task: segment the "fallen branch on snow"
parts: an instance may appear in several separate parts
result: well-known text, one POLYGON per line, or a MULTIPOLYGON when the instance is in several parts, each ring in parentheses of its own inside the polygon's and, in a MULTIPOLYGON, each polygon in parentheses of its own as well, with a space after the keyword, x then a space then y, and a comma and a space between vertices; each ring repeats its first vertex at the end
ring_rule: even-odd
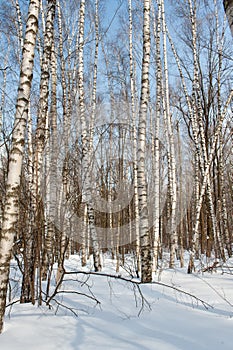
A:
MULTIPOLYGON (((139 292, 141 296, 144 303, 146 302, 147 305, 149 305, 148 301, 144 297, 140 288, 141 287, 139 286, 144 284, 140 281, 123 277, 122 276, 118 274, 118 275, 103 273, 99 272, 75 271, 65 271, 63 276, 68 275, 76 275, 81 274, 90 276, 91 275, 106 277, 114 279, 119 279, 137 286, 139 292)), ((192 294, 188 292, 174 286, 169 285, 165 283, 159 282, 153 282, 150 284, 153 284, 167 288, 175 290, 175 291, 188 296, 193 299, 202 304, 205 308, 206 309, 213 308, 213 306, 203 300, 192 294)), ((140 314, 142 310, 140 310, 139 314, 140 314)))

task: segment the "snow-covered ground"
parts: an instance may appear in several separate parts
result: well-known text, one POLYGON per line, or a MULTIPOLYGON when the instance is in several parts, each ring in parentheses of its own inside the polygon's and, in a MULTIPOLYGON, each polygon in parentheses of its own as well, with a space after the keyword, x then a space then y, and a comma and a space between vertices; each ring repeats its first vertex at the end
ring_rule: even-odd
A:
MULTIPOLYGON (((72 350, 76 349, 95 350, 101 349, 119 350, 123 349, 158 350, 233 350, 233 276, 230 269, 225 268, 223 275, 221 268, 216 271, 188 275, 185 269, 170 270, 165 267, 155 276, 155 282, 161 282, 177 289, 169 288, 163 285, 153 284, 140 286, 142 295, 136 285, 120 280, 103 276, 89 276, 81 274, 66 275, 66 281, 55 298, 57 302, 51 301, 52 308, 50 309, 44 305, 40 307, 24 304, 16 304, 7 309, 5 321, 4 331, 0 337, 0 350, 72 350), (179 292, 180 289, 204 301, 205 305, 189 295, 179 292), (77 293, 82 293, 89 296, 85 296, 77 293), (72 312, 76 312, 77 318, 72 312), (62 290, 67 292, 61 294, 62 290), (76 293, 67 293, 72 291, 76 293)), ((77 256, 72 256, 66 264, 67 270, 78 271, 80 266, 77 256)), ((104 273, 114 274, 114 265, 112 261, 106 258, 104 262, 104 273)), ((126 276, 125 270, 121 270, 122 276, 126 276)), ((233 267, 233 263, 228 262, 228 266, 233 267)))

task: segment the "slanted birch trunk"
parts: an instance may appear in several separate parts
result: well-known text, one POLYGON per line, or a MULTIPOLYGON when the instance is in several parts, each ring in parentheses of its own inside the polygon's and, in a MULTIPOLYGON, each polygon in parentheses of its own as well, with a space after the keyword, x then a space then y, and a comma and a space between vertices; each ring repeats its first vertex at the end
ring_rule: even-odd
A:
POLYGON ((195 110, 195 106, 192 106, 189 96, 187 87, 185 81, 183 72, 181 66, 180 60, 178 55, 171 37, 168 31, 168 28, 166 27, 167 34, 172 50, 174 56, 176 61, 177 66, 181 80, 183 90, 188 111, 188 114, 190 118, 193 134, 193 138, 195 147, 194 164, 194 203, 193 207, 194 217, 196 212, 196 208, 198 207, 199 197, 199 189, 200 185, 199 172, 200 146, 199 148, 198 136, 197 125, 195 110))
MULTIPOLYGON (((189 4, 192 33, 193 55, 194 72, 193 83, 193 105, 194 113, 195 127, 197 126, 195 132, 197 136, 199 134, 200 141, 196 143, 196 147, 200 147, 199 157, 199 161, 201 172, 202 177, 204 182, 204 175, 206 170, 208 166, 208 158, 207 146, 204 132, 203 119, 203 111, 201 103, 200 90, 200 85, 199 81, 200 77, 199 70, 197 54, 197 22, 196 15, 197 5, 195 0, 193 6, 191 0, 188 0, 189 4)), ((222 258, 225 259, 225 255, 219 230, 217 226, 216 218, 214 210, 210 178, 208 173, 206 180, 206 192, 210 217, 211 221, 216 252, 219 250, 222 258)), ((198 228, 200 219, 198 212, 202 209, 197 206, 196 209, 196 221, 194 225, 194 230, 193 237, 195 238, 194 243, 196 255, 198 258, 199 252, 198 232, 198 228)))
POLYGON ((232 90, 226 102, 223 110, 216 126, 215 131, 213 138, 213 141, 211 149, 209 154, 209 158, 204 173, 200 191, 199 199, 197 207, 197 212, 196 212, 194 232, 193 241, 196 242, 198 233, 198 229, 200 220, 200 214, 204 196, 206 190, 207 184, 207 180, 209 176, 209 173, 212 162, 215 154, 217 141, 220 133, 222 129, 222 125, 227 112, 227 109, 233 97, 233 90, 232 90))
POLYGON ((25 136, 30 95, 33 72, 35 47, 38 28, 39 5, 39 0, 31 0, 29 6, 22 56, 22 61, 20 71, 20 79, 17 99, 15 119, 12 137, 12 141, 10 153, 9 168, 7 180, 6 198, 4 211, 0 244, 0 334, 3 329, 3 321, 5 310, 7 294, 7 289, 9 278, 10 262, 15 233, 15 225, 17 224, 19 207, 18 202, 22 164, 25 142, 25 136))

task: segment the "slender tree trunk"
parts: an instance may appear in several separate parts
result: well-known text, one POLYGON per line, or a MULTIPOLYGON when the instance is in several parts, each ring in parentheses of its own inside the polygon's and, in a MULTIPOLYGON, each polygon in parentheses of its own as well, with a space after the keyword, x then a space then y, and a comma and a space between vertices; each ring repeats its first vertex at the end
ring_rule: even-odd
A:
POLYGON ((18 26, 18 31, 19 47, 19 58, 21 58, 20 55, 22 54, 23 42, 23 29, 22 20, 21 11, 20 7, 19 2, 18 0, 15 0, 15 5, 17 16, 18 24, 17 22, 18 26))
POLYGON ((4 211, 0 244, 0 332, 2 332, 3 326, 3 317, 4 317, 9 277, 10 262, 15 233, 15 228, 18 218, 18 201, 22 164, 25 142, 25 137, 28 109, 33 71, 35 46, 38 27, 39 5, 39 0, 31 0, 29 6, 27 22, 22 56, 22 60, 20 72, 20 79, 17 100, 15 119, 14 127, 12 137, 12 144, 10 153, 9 168, 7 181, 6 198, 4 211))
POLYGON ((57 239, 59 243, 57 255, 58 265, 56 279, 57 283, 59 283, 61 276, 62 278, 64 267, 63 268, 65 254, 69 244, 68 233, 69 228, 70 224, 69 225, 64 215, 64 210, 66 206, 68 200, 69 175, 68 177, 69 168, 68 170, 69 150, 70 133, 71 125, 71 88, 72 82, 71 71, 71 51, 70 40, 68 36, 68 55, 67 59, 68 73, 67 72, 68 79, 66 79, 64 51, 63 48, 63 36, 62 13, 60 3, 61 2, 57 0, 58 27, 59 33, 59 51, 61 70, 62 103, 63 115, 63 133, 64 153, 65 153, 63 166, 62 173, 62 182, 61 187, 58 192, 58 196, 60 196, 58 215, 60 216, 60 220, 61 224, 56 234, 57 239))
MULTIPOLYGON (((91 116, 89 130, 90 135, 89 140, 88 158, 89 165, 91 161, 91 156, 93 153, 93 145, 94 127, 96 114, 97 100, 97 75, 98 71, 99 37, 99 0, 95 0, 95 46, 94 63, 93 80, 92 97, 91 116)), ((99 253, 99 245, 97 239, 97 235, 96 231, 93 233, 91 238, 93 242, 93 247, 94 265, 96 271, 101 269, 101 265, 99 253)), ((90 211, 88 213, 88 204, 87 206, 87 216, 89 219, 90 211)), ((110 213, 110 231, 111 229, 111 211, 110 213)), ((91 222, 91 225, 95 224, 91 222)), ((90 225, 90 230, 92 230, 91 227, 90 225)))
POLYGON ((137 273, 140 272, 140 244, 139 221, 139 210, 138 195, 137 162, 137 143, 136 120, 136 107, 135 84, 135 74, 134 70, 133 51, 132 15, 132 1, 128 0, 129 16, 129 48, 130 70, 130 81, 131 103, 131 110, 133 130, 133 166, 134 188, 134 208, 135 216, 134 225, 136 241, 136 248, 135 246, 136 254, 136 267, 137 273))
POLYGON ((39 113, 37 122, 36 137, 35 166, 34 164, 35 172, 36 194, 38 198, 41 194, 41 183, 40 185, 42 167, 43 151, 45 146, 46 138, 46 124, 48 116, 48 108, 49 86, 50 70, 51 56, 53 40, 55 10, 56 4, 56 0, 47 0, 48 10, 46 20, 44 43, 41 72, 40 89, 39 113))
POLYGON ((87 212, 90 235, 92 241, 93 251, 94 267, 95 271, 100 271, 101 269, 100 252, 97 234, 95 226, 95 219, 92 189, 91 170, 91 157, 92 145, 90 145, 90 131, 87 125, 86 120, 85 112, 84 93, 84 65, 83 60, 84 38, 85 5, 86 0, 81 0, 80 7, 79 34, 79 41, 78 60, 79 64, 78 69, 78 80, 79 102, 79 107, 80 119, 82 131, 82 168, 83 198, 87 205, 87 212))
POLYGON ((57 211, 57 205, 58 201, 57 194, 58 189, 57 182, 58 181, 57 174, 57 158, 58 154, 57 150, 58 146, 57 137, 57 66, 55 50, 53 42, 51 58, 51 103, 49 123, 50 134, 48 143, 46 146, 48 150, 48 160, 47 169, 48 185, 46 189, 47 191, 47 202, 46 200, 47 211, 46 215, 47 229, 43 254, 43 259, 42 263, 43 271, 43 278, 46 279, 48 273, 51 273, 54 257, 54 244, 56 223, 57 211))
MULTIPOLYGON (((38 285, 41 286, 41 277, 45 278, 45 273, 42 277, 43 270, 41 263, 41 258, 44 243, 45 229, 45 219, 44 204, 42 200, 42 187, 41 189, 42 174, 43 154, 46 142, 46 137, 48 137, 48 103, 49 87, 50 67, 53 36, 53 31, 56 1, 57 0, 47 0, 48 8, 46 19, 46 23, 41 71, 40 88, 40 96, 36 132, 35 143, 34 168, 32 192, 32 212, 35 219, 30 228, 30 235, 32 250, 30 256, 26 256, 27 261, 27 265, 30 271, 24 271, 25 274, 31 274, 31 280, 34 281, 36 273, 36 268, 38 268, 38 272, 37 276, 38 280, 38 285)), ((40 287, 38 291, 39 297, 39 304, 41 301, 41 291, 40 287)), ((32 286, 32 282, 28 287, 24 286, 22 287, 27 289, 32 286)), ((32 294, 32 301, 34 297, 32 294)))
POLYGON ((0 115, 0 142, 2 143, 2 131, 4 117, 5 103, 6 92, 7 78, 7 71, 8 67, 7 66, 9 57, 8 51, 6 57, 5 55, 4 64, 3 79, 3 83, 1 89, 1 98, 0 115))
POLYGON ((144 0, 144 4, 143 9, 144 9, 143 26, 143 54, 142 65, 141 88, 141 93, 139 115, 138 138, 138 186, 139 202, 140 224, 140 233, 141 255, 141 278, 143 283, 147 283, 152 281, 152 258, 151 245, 149 233, 148 204, 147 183, 146 179, 145 166, 146 144, 146 133, 147 119, 149 100, 149 78, 150 56, 150 7, 151 3, 150 0, 144 0))
POLYGON ((154 192, 153 215, 153 262, 154 270, 158 269, 157 268, 158 260, 159 240, 160 222, 160 143, 159 136, 160 128, 161 106, 161 93, 162 85, 161 87, 162 75, 161 52, 161 3, 162 2, 158 1, 158 5, 157 22, 154 18, 154 35, 156 42, 156 106, 155 125, 154 150, 154 172, 153 170, 154 178, 154 192), (157 23, 157 28, 155 24, 155 23, 157 23))
POLYGON ((169 225, 170 233, 170 260, 169 264, 172 269, 175 263, 175 257, 178 245, 178 241, 176 225, 176 218, 177 196, 176 171, 175 156, 174 137, 172 125, 172 120, 170 108, 169 95, 168 73, 167 54, 167 50, 166 39, 167 41, 166 32, 166 24, 164 6, 164 1, 162 0, 161 1, 162 28, 163 34, 163 43, 164 65, 164 73, 165 79, 164 90, 165 88, 164 96, 164 100, 165 104, 164 109, 165 114, 164 117, 166 120, 168 140, 168 182, 169 195, 170 207, 170 221, 169 225))
POLYGON ((87 262, 87 240, 88 242, 87 235, 87 227, 88 229, 87 220, 87 206, 88 205, 84 204, 83 213, 83 224, 81 230, 81 260, 82 266, 86 266, 87 262))
POLYGON ((178 154, 178 163, 179 183, 179 214, 178 219, 179 217, 179 250, 180 268, 184 267, 184 239, 183 220, 183 203, 185 199, 183 195, 183 181, 184 177, 182 165, 182 157, 181 140, 180 133, 179 122, 177 122, 177 126, 178 154))

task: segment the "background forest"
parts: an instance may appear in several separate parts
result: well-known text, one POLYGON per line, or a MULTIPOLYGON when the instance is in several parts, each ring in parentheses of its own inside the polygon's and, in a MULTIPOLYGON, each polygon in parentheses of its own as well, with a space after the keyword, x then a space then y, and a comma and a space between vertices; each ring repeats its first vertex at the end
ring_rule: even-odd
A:
POLYGON ((103 255, 107 254, 114 259, 116 273, 121 266, 128 270, 126 257, 130 256, 134 263, 129 272, 146 283, 152 281, 153 274, 168 255, 168 266, 173 269, 177 261, 184 267, 184 253, 188 251, 189 261, 187 268, 189 273, 195 270, 195 259, 201 261, 204 269, 225 261, 232 256, 233 209, 232 96, 233 47, 231 33, 222 1, 124 0, 115 1, 99 0, 92 1, 78 0, 13 0, 0 2, 0 144, 1 148, 0 159, 0 303, 1 325, 5 309, 11 258, 15 259, 22 276, 20 291, 20 303, 41 303, 50 297, 51 278, 56 265, 56 284, 60 285, 65 272, 64 261, 74 254, 79 256, 84 267, 91 258, 91 270, 101 272, 103 263, 103 255))

